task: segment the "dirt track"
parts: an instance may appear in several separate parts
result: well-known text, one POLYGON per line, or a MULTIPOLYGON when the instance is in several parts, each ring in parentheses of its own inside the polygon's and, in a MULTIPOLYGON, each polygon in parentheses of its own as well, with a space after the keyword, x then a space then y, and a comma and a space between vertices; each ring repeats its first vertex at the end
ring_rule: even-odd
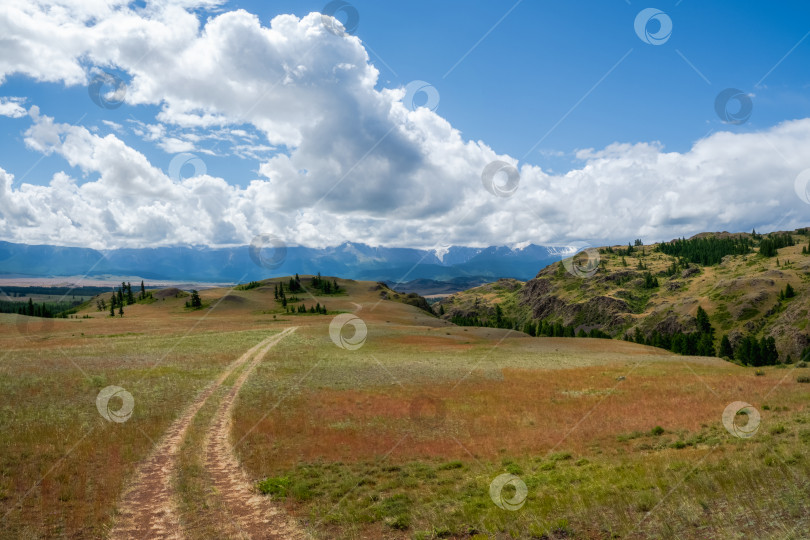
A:
POLYGON ((113 539, 126 538, 148 538, 173 539, 184 538, 172 481, 176 476, 179 450, 190 424, 200 409, 231 374, 244 367, 234 385, 223 399, 211 422, 205 445, 205 465, 226 508, 228 521, 233 537, 246 538, 304 538, 292 520, 272 505, 269 499, 256 493, 238 463, 229 440, 232 411, 236 396, 249 375, 272 347, 297 328, 291 327, 260 342, 229 365, 212 384, 199 394, 183 413, 169 428, 150 456, 139 468, 134 481, 125 491, 119 506, 120 514, 109 537, 113 539))

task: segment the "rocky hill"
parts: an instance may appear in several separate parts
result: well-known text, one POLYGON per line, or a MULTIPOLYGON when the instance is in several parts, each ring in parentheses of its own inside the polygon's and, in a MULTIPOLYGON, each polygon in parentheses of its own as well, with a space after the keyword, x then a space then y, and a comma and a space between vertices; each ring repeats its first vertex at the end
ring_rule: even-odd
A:
POLYGON ((774 338, 780 361, 798 358, 810 343, 810 331, 807 327, 810 302, 810 230, 801 229, 767 235, 752 233, 703 233, 690 238, 646 246, 641 245, 607 246, 545 267, 530 281, 502 280, 452 295, 433 306, 440 317, 462 324, 481 324, 510 327, 537 334, 541 322, 573 327, 573 332, 580 335, 596 329, 616 338, 653 340, 661 336, 696 333, 699 329, 696 318, 699 306, 708 313, 715 347, 719 354, 723 335, 735 349, 745 338, 774 338))

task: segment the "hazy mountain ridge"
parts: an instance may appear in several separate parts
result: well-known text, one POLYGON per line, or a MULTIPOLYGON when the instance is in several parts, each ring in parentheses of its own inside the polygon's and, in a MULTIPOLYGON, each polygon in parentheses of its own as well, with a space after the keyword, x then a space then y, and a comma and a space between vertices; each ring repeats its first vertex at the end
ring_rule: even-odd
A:
POLYGON ((318 272, 354 279, 397 282, 424 279, 443 281, 461 277, 497 278, 506 276, 529 280, 541 267, 560 259, 544 247, 532 245, 519 249, 497 246, 482 248, 452 246, 439 258, 434 251, 406 248, 374 247, 357 243, 346 243, 328 248, 288 247, 283 265, 271 270, 257 266, 251 258, 248 246, 225 248, 193 247, 127 248, 101 251, 88 248, 29 245, 0 242, 0 274, 30 277, 125 275, 136 275, 148 279, 182 281, 194 280, 216 282, 243 281, 292 274, 314 274, 318 272))

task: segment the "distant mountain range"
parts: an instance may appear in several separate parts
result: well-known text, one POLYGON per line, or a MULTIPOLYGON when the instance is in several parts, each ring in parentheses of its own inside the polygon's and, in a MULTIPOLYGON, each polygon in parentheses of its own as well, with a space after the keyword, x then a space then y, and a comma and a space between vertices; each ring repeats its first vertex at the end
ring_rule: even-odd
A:
MULTIPOLYGON (((452 247, 434 251, 417 249, 377 247, 348 242, 338 246, 320 249, 304 247, 288 247, 282 264, 266 268, 255 263, 249 246, 226 248, 192 247, 172 247, 102 250, 44 245, 29 245, 0 242, 0 277, 115 276, 137 276, 147 280, 218 282, 246 281, 284 275, 320 273, 352 279, 385 281, 394 284, 417 280, 445 282, 460 278, 483 282, 505 277, 527 280, 535 276, 540 269, 559 259, 554 250, 543 246, 531 245, 519 249, 497 246, 484 248, 452 247)), ((459 285, 470 282, 462 279, 456 281, 459 285)))

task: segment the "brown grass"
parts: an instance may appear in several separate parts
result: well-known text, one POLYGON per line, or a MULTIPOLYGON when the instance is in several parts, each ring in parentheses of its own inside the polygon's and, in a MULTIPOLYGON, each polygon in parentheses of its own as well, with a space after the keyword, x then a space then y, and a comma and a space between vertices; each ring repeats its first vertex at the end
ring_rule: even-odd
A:
MULTIPOLYGON (((288 399, 279 412, 268 416, 253 429, 245 464, 252 470, 282 470, 298 463, 319 460, 347 462, 369 460, 388 453, 397 460, 432 458, 452 459, 467 458, 493 459, 506 446, 512 454, 539 455, 559 448, 581 452, 598 445, 604 452, 618 447, 617 436, 636 431, 647 432, 657 425, 672 433, 695 432, 705 425, 719 425, 724 407, 739 396, 744 396, 755 405, 775 386, 774 377, 757 377, 741 369, 739 377, 730 377, 727 370, 673 364, 638 368, 620 383, 615 378, 628 373, 626 368, 597 366, 562 371, 503 369, 503 381, 478 379, 457 386, 452 382, 414 386, 340 390, 336 389, 308 390, 288 399)), ((805 407, 801 386, 789 378, 779 391, 780 404, 801 410, 805 407)), ((256 423, 245 415, 235 427, 235 433, 245 433, 256 423)))

